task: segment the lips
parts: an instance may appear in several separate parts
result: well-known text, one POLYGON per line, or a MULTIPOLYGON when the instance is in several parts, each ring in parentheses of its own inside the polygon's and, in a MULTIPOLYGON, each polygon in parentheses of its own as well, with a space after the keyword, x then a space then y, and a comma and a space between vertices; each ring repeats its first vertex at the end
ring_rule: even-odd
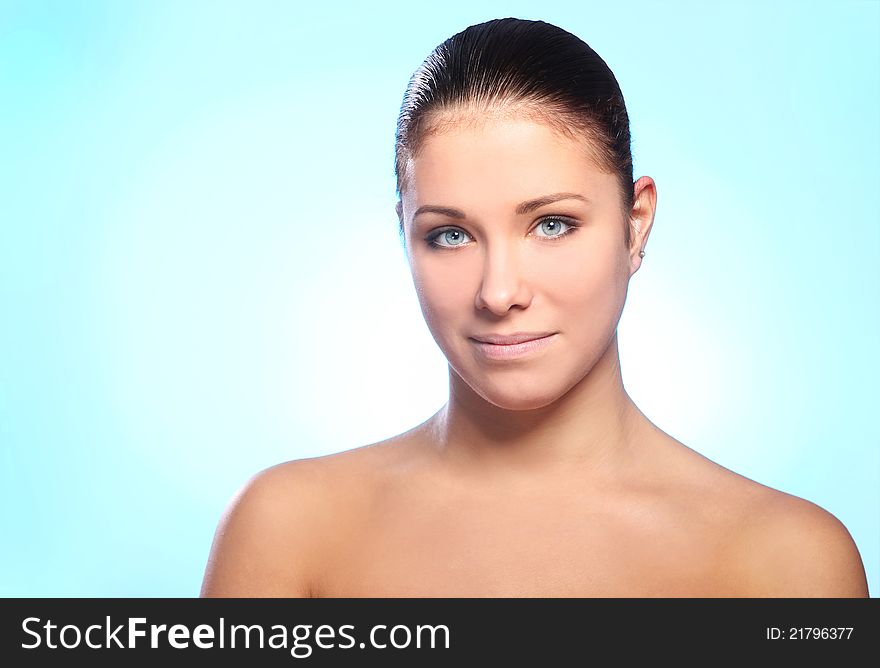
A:
POLYGON ((538 339, 544 338, 555 333, 553 332, 545 331, 535 332, 518 332, 510 334, 500 334, 492 333, 472 336, 471 338, 477 341, 498 345, 514 345, 538 339))
POLYGON ((512 335, 480 335, 484 338, 491 338, 504 341, 519 340, 519 343, 490 343, 471 337, 474 348, 483 360, 500 362, 525 361, 533 358, 543 351, 552 346, 554 341, 558 338, 557 333, 519 333, 512 335))

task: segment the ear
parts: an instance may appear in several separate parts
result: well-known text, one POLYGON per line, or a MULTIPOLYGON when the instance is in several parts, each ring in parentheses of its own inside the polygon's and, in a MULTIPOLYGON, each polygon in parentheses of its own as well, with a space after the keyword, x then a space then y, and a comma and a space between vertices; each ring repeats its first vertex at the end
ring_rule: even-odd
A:
POLYGON ((629 216, 629 223, 632 227, 631 244, 629 249, 630 267, 630 277, 640 268, 643 258, 639 256, 640 251, 644 251, 651 231, 656 210, 657 193, 655 183, 651 177, 642 176, 634 184, 634 204, 629 216))

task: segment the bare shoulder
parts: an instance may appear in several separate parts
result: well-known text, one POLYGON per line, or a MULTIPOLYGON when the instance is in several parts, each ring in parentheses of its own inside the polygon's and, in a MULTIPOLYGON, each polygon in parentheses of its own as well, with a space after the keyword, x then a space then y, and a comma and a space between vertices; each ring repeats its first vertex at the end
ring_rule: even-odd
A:
POLYGON ((762 484, 728 469, 671 438, 665 442, 677 445, 668 461, 675 462, 676 475, 669 477, 679 503, 684 505, 695 526, 705 526, 721 548, 716 582, 728 597, 868 597, 865 570, 857 546, 844 524, 834 515, 815 503, 762 484))
POLYGON ((265 469, 251 476, 235 493, 225 508, 215 533, 200 593, 201 597, 307 597, 315 595, 316 584, 322 579, 322 560, 351 523, 357 522, 354 510, 367 502, 382 464, 398 455, 389 441, 322 456, 288 461, 265 469))
POLYGON ((834 515, 815 503, 753 482, 753 486, 744 504, 735 529, 735 572, 739 573, 742 597, 818 597, 822 598, 865 597, 869 595, 863 562, 853 538, 843 523, 834 515))
POLYGON ((268 597, 309 596, 308 572, 311 567, 311 549, 315 531, 320 529, 320 500, 325 474, 320 465, 307 459, 280 464, 255 473, 235 492, 224 511, 215 532, 200 595, 204 597, 268 597))

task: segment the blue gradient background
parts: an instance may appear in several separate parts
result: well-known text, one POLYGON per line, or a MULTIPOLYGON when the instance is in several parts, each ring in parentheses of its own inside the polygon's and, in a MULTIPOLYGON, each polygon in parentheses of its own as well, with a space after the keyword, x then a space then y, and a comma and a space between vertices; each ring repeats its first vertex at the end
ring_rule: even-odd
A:
POLYGON ((760 3, 596 2, 503 2, 447 2, 424 9, 407 2, 359 7, 327 3, 305 9, 292 2, 0 2, 0 596, 196 596, 219 515, 235 491, 254 472, 282 461, 344 450, 398 434, 430 416, 446 400, 446 363, 423 322, 396 229, 393 159, 394 124, 408 77, 434 46, 470 24, 503 16, 547 20, 581 36, 608 62, 621 83, 631 117, 636 176, 651 175, 658 184, 658 209, 644 264, 633 279, 619 332, 624 383, 638 405, 661 429, 741 475, 820 504, 847 525, 863 555, 873 596, 880 585, 880 466, 877 421, 880 200, 880 3, 799 1, 760 3))

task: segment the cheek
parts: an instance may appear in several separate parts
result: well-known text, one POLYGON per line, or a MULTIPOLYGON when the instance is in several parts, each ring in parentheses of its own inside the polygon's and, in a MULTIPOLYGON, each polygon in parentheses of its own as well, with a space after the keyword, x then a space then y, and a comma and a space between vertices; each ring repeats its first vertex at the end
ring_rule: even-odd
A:
POLYGON ((472 283, 468 272, 452 270, 448 267, 432 266, 430 262, 421 262, 413 266, 413 280, 422 312, 430 329, 435 332, 435 323, 442 326, 454 325, 462 315, 463 310, 474 303, 472 283))
POLYGON ((620 269, 616 253, 580 248, 564 256, 557 254, 551 265, 541 268, 548 281, 548 285, 552 285, 552 293, 554 301, 567 312, 575 314, 581 313, 592 318, 601 318, 605 313, 610 314, 615 310, 619 297, 620 269))

